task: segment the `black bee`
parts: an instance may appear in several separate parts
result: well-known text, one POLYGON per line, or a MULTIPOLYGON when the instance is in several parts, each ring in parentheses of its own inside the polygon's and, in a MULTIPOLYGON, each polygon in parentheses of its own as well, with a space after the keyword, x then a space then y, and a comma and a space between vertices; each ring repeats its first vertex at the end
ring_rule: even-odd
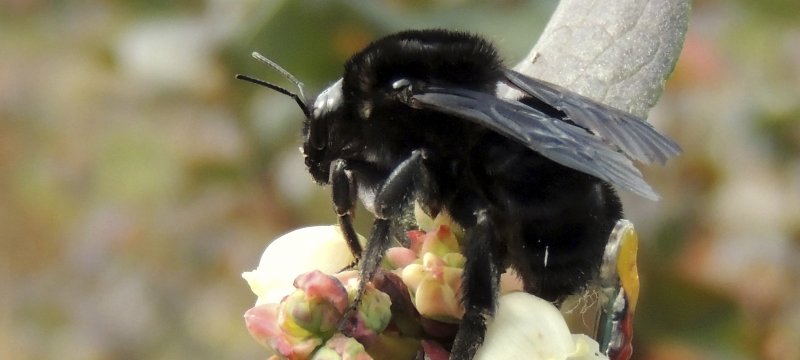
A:
POLYGON ((465 231, 463 250, 466 260, 461 298, 465 313, 452 348, 451 359, 471 359, 485 337, 486 321, 494 315, 500 275, 508 266, 518 271, 526 291, 554 302, 579 291, 597 274, 608 235, 622 215, 622 205, 612 185, 654 200, 658 197, 631 162, 662 163, 681 152, 678 146, 641 119, 546 82, 525 76, 503 66, 493 45, 476 35, 442 30, 402 31, 375 41, 346 61, 343 77, 322 92, 310 108, 303 99, 301 84, 284 70, 271 63, 300 87, 300 96, 273 84, 240 75, 243 79, 269 87, 294 98, 306 116, 303 129, 305 163, 315 182, 331 186, 334 208, 353 254, 360 259, 360 276, 363 285, 375 275, 398 220, 410 200, 418 201, 431 216, 445 210, 465 231), (357 197, 376 216, 365 250, 360 247, 351 223, 357 197), (525 94, 519 99, 497 97, 500 82, 525 94))

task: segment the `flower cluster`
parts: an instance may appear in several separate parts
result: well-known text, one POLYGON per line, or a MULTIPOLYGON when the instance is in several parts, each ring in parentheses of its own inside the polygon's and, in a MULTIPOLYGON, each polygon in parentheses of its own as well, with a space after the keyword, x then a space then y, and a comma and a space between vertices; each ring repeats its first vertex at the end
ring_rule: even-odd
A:
POLYGON ((459 251, 458 243, 453 232, 448 225, 438 225, 433 231, 426 233, 422 231, 411 231, 407 233, 410 244, 410 248, 400 247, 391 248, 387 251, 384 264, 398 274, 408 288, 418 311, 424 317, 445 322, 456 323, 463 314, 463 309, 458 299, 458 292, 460 288, 465 258, 459 251))
MULTIPOLYGON (((465 257, 460 253, 459 240, 461 232, 444 214, 432 220, 419 211, 417 217, 422 230, 408 231, 409 246, 388 249, 379 273, 368 283, 360 304, 354 304, 354 298, 359 286, 357 272, 353 270, 339 271, 352 263, 353 259, 337 227, 316 227, 297 230, 274 241, 265 251, 258 269, 242 274, 259 297, 255 306, 245 313, 247 329, 262 344, 272 350, 274 359, 408 359, 420 356, 434 360, 448 358, 447 346, 453 339, 464 311, 458 299, 465 257)), ((518 357, 530 359, 608 359, 599 353, 597 343, 584 335, 571 335, 561 314, 552 304, 529 294, 515 291, 521 287, 512 274, 504 283, 505 294, 500 297, 496 316, 488 325, 486 339, 475 359, 493 359, 518 357)))
POLYGON ((272 349, 278 354, 288 359, 329 359, 335 353, 343 357, 355 359, 368 359, 363 344, 370 344, 387 326, 391 317, 389 296, 369 286, 362 299, 362 306, 358 307, 353 315, 354 333, 358 335, 352 339, 336 334, 338 325, 351 303, 357 287, 353 280, 358 275, 352 271, 329 275, 316 270, 298 276, 294 283, 296 290, 287 295, 278 303, 265 303, 256 306, 244 313, 248 329, 258 341, 272 349))

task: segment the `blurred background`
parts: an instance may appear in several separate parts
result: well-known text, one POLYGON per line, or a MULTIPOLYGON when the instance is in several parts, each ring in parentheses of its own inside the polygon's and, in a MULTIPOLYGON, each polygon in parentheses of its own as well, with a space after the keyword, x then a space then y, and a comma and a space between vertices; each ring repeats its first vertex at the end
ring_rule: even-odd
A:
MULTIPOLYGON (((312 95, 340 76, 342 62, 372 39, 401 29, 436 26, 479 32, 494 41, 511 65, 528 53, 557 1, 386 0, 382 1, 315 0, 95 1, 0 0, 0 359, 265 359, 267 353, 247 334, 241 314, 256 300, 239 274, 255 267, 268 241, 295 227, 335 222, 326 191, 311 182, 298 151, 302 115, 291 99, 232 78, 237 72, 291 85, 249 56, 254 49, 268 55, 304 81, 312 95)), ((658 204, 624 194, 627 214, 640 231, 643 295, 637 317, 635 359, 800 359, 800 3, 793 0, 749 1, 696 0, 684 50, 661 100, 649 120, 684 146, 685 154, 663 168, 644 168, 648 180, 664 197, 658 204)))

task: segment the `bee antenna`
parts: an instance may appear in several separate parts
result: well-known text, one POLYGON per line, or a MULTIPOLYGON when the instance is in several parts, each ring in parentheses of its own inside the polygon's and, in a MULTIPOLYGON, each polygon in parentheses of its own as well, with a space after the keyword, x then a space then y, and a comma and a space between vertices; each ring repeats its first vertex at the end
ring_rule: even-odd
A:
POLYGON ((306 99, 303 90, 305 85, 289 72, 282 67, 276 63, 257 52, 252 52, 252 57, 266 64, 281 73, 285 77, 292 82, 297 86, 301 97, 304 101, 306 99))
POLYGON ((237 74, 236 78, 260 85, 266 87, 293 98, 300 107, 306 117, 310 117, 310 112, 308 108, 306 98, 304 94, 304 84, 282 67, 276 63, 257 52, 252 52, 252 57, 276 70, 298 87, 299 95, 292 92, 280 86, 258 79, 245 75, 237 74))
POLYGON ((258 79, 246 75, 236 74, 236 79, 242 80, 266 87, 285 95, 293 98, 300 108, 303 113, 307 118, 311 115, 308 107, 302 98, 298 95, 280 86, 258 79))

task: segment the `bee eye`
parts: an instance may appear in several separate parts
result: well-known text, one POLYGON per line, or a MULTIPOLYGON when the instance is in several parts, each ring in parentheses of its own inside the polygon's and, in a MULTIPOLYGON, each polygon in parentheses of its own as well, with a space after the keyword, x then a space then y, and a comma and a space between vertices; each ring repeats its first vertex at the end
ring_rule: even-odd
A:
POLYGON ((327 144, 328 135, 327 122, 324 117, 313 117, 311 121, 311 126, 309 132, 309 139, 311 144, 313 148, 317 150, 321 150, 325 148, 327 144))
POLYGON ((342 78, 321 92, 314 103, 313 106, 312 116, 316 118, 320 117, 327 113, 335 111, 341 106, 343 101, 342 96, 342 78))

